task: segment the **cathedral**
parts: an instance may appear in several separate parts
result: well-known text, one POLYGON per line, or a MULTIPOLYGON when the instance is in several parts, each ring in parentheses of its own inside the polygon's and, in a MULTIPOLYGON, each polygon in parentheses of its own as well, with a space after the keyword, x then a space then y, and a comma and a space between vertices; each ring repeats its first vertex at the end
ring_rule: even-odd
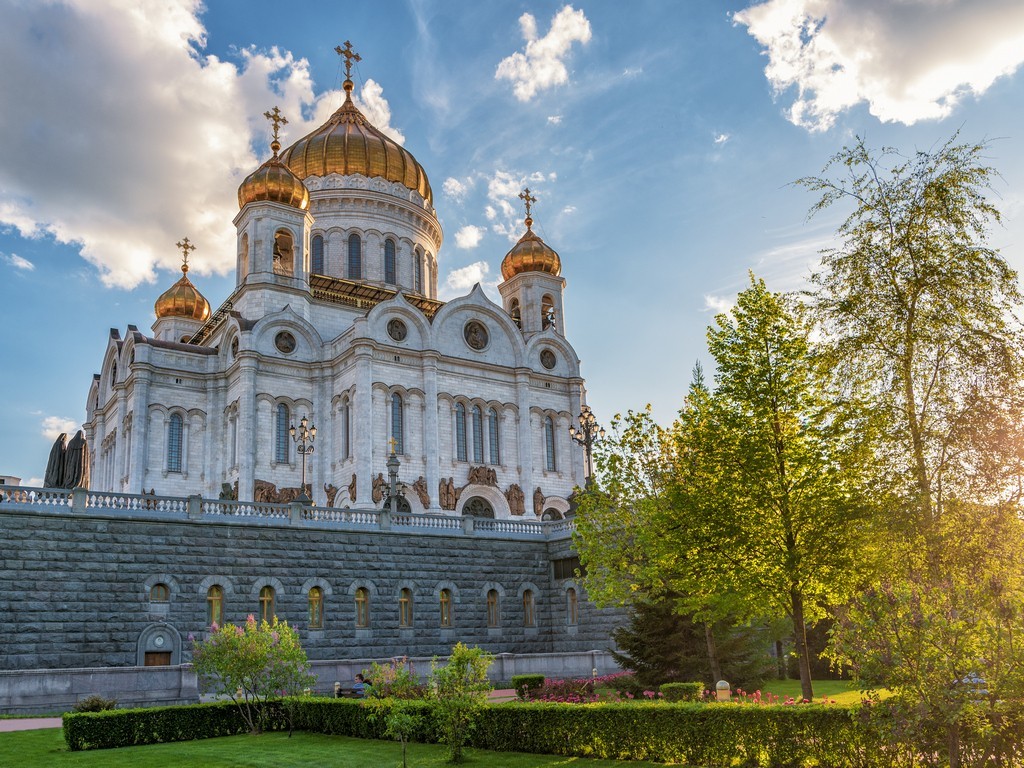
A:
POLYGON ((102 364, 88 392, 85 434, 90 449, 91 491, 280 502, 302 498, 322 507, 380 508, 388 501, 387 462, 392 452, 400 463, 398 504, 404 512, 552 520, 566 516, 573 488, 584 484, 584 455, 569 432, 586 403, 578 358, 565 336, 560 256, 532 230, 531 205, 536 199, 525 189, 525 232, 501 262, 500 306, 476 286, 469 294, 444 303, 437 298, 438 258, 443 239, 427 174, 411 153, 374 127, 352 102, 351 47, 346 43, 345 101, 326 123, 282 150, 278 137, 283 118, 276 108, 266 115, 273 124, 272 157, 248 176, 238 189, 236 288, 215 312, 187 274, 191 241, 181 240, 183 277, 157 299, 151 336, 129 324, 125 337, 112 328, 102 364))

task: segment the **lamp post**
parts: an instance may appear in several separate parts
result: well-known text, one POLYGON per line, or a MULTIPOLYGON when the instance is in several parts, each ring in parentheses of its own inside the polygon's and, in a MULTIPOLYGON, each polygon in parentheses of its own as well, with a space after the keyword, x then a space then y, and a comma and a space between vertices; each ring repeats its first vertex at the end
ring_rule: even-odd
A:
POLYGON ((583 405, 578 417, 579 427, 569 426, 569 433, 572 440, 584 448, 587 473, 586 482, 587 486, 592 482, 593 468, 592 452, 594 443, 605 436, 605 429, 598 424, 594 415, 589 406, 583 405))
POLYGON ((300 420, 298 429, 293 425, 289 428, 289 433, 297 446, 296 450, 302 458, 301 469, 301 485, 300 494, 297 501, 303 504, 312 505, 312 500, 306 493, 305 471, 306 461, 306 455, 314 452, 314 442, 316 437, 317 429, 315 425, 309 426, 308 418, 305 414, 300 420))
POLYGON ((390 454, 386 464, 388 472, 389 484, 389 508, 392 516, 397 515, 398 489, 398 471, 400 467, 400 462, 395 452, 396 442, 393 437, 390 441, 390 454))

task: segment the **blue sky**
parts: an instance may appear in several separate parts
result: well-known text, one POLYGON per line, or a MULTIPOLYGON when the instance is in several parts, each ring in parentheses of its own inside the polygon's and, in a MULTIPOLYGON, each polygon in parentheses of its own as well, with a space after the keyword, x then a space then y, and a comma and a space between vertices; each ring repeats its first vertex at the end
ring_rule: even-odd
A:
POLYGON ((522 230, 518 191, 526 184, 536 193, 535 230, 560 253, 567 283, 565 324, 587 376, 588 398, 600 420, 650 402, 663 424, 674 418, 696 360, 706 360, 705 329, 755 272, 776 291, 800 289, 844 211, 805 219, 813 198, 790 182, 821 170, 829 157, 859 134, 873 145, 928 150, 958 130, 965 141, 991 140, 989 159, 1002 172, 995 198, 1006 219, 991 237, 1014 268, 1024 268, 1024 5, 1017 0, 838 0, 559 2, 482 3, 477 0, 358 0, 285 4, 249 0, 165 0, 0 0, 0 304, 6 332, 0 371, 0 473, 39 479, 56 432, 79 428, 92 375, 100 365, 109 329, 134 324, 148 334, 156 297, 180 275, 176 242, 186 235, 197 245, 190 277, 216 308, 233 287, 235 189, 268 154, 269 130, 261 113, 278 104, 292 122, 283 130, 285 146, 314 127, 341 103, 342 68, 333 47, 349 39, 363 58, 354 71, 357 98, 369 118, 404 142, 428 172, 446 239, 439 255, 441 299, 461 295, 479 280, 496 300, 501 259, 522 230))

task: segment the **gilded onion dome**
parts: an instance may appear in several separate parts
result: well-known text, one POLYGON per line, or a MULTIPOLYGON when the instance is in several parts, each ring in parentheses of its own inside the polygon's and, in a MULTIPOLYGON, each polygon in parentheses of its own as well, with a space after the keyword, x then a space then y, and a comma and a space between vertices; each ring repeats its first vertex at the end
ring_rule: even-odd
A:
POLYGON ((309 208, 309 193, 302 181, 281 160, 278 154, 281 145, 278 139, 279 125, 287 122, 275 106, 273 112, 264 113, 274 124, 274 136, 271 146, 274 155, 243 181, 238 190, 238 200, 240 209, 250 202, 267 201, 280 203, 304 210, 309 208))
POLYGON ((208 319, 211 313, 210 304, 187 277, 188 267, 187 261, 188 251, 195 249, 186 237, 183 242, 179 242, 178 246, 183 249, 184 255, 182 267, 182 277, 168 290, 159 297, 155 303, 155 311, 157 319, 172 317, 179 317, 204 322, 208 319))
POLYGON ((344 175, 360 174, 368 178, 378 177, 401 184, 421 195, 428 203, 432 204, 432 191, 425 171, 411 153, 372 125, 352 102, 353 81, 347 77, 343 84, 346 95, 345 102, 322 126, 296 142, 281 153, 281 159, 301 180, 311 176, 324 177, 333 173, 344 175))
POLYGON ((541 272, 559 276, 561 264, 559 255, 531 230, 533 220, 528 214, 525 220, 527 230, 513 248, 507 253, 502 262, 501 267, 502 276, 506 280, 525 272, 541 272))

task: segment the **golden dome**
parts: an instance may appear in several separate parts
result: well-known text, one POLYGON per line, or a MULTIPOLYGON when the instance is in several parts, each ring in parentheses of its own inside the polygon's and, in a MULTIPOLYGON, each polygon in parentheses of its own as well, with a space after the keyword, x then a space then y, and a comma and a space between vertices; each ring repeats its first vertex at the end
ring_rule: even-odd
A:
POLYGON ((355 106, 351 98, 354 83, 347 77, 343 84, 347 95, 344 104, 319 128, 296 142, 281 153, 281 159, 301 180, 311 176, 323 177, 333 173, 344 175, 360 174, 369 178, 376 177, 399 183, 418 193, 432 205, 432 191, 425 171, 410 152, 375 128, 355 106))
POLYGON ((155 311, 157 319, 169 317, 180 317, 204 322, 210 317, 211 311, 210 304, 195 287, 187 277, 188 266, 187 261, 188 250, 193 248, 186 237, 183 244, 179 242, 179 247, 183 248, 185 256, 182 266, 182 277, 167 291, 162 294, 155 303, 155 311))
POLYGON ((271 146, 274 152, 273 156, 243 181, 238 190, 238 200, 240 209, 250 202, 261 201, 269 201, 281 203, 303 210, 309 209, 309 193, 302 181, 282 162, 277 153, 281 144, 275 139, 271 146))
POLYGON ((513 248, 507 253, 502 262, 501 267, 502 276, 506 280, 524 272, 544 272, 558 277, 560 273, 560 256, 538 236, 531 229, 533 221, 529 215, 525 220, 527 230, 513 248))

